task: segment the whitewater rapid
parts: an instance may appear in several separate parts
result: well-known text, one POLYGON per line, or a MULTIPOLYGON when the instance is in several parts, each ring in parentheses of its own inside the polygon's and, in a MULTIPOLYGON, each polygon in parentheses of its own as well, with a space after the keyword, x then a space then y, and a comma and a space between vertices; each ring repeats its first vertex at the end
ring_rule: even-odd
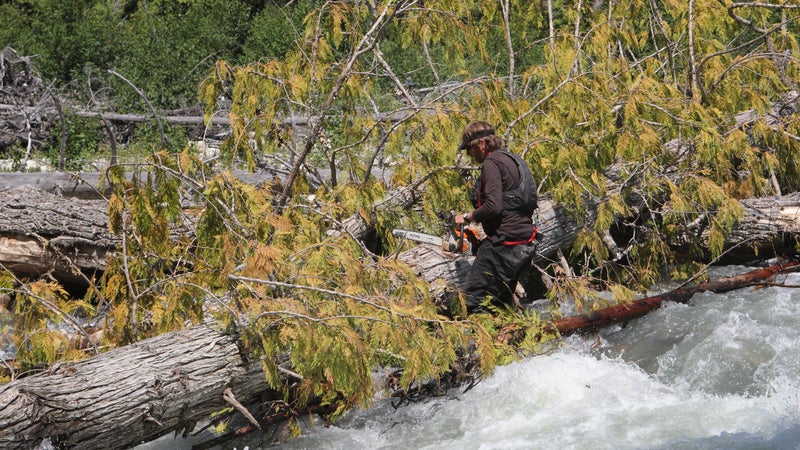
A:
MULTIPOLYGON (((280 449, 767 449, 800 449, 800 288, 768 287, 759 289, 745 289, 725 294, 704 293, 696 295, 689 304, 669 304, 624 326, 611 327, 596 335, 566 338, 557 350, 499 368, 469 392, 451 391, 446 396, 395 409, 384 400, 368 410, 350 412, 334 426, 326 427, 318 420, 306 428, 303 436, 280 445, 280 449)), ((225 448, 268 448, 266 437, 249 436, 245 440, 227 444, 225 448)), ((713 276, 727 276, 751 270, 743 267, 717 268, 713 276)), ((775 280, 790 285, 800 285, 800 275, 788 275, 775 280)))

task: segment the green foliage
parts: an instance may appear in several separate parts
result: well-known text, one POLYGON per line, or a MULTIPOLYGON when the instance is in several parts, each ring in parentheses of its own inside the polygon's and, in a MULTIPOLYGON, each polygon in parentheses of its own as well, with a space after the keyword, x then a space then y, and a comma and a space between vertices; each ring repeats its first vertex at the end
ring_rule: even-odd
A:
POLYGON ((17 358, 23 371, 42 367, 58 360, 75 360, 84 358, 86 353, 76 348, 77 341, 61 329, 65 325, 74 325, 74 321, 69 323, 66 319, 70 319, 80 313, 89 316, 94 312, 93 306, 87 302, 70 298, 61 286, 54 282, 34 281, 15 293, 14 310, 17 322, 14 334, 14 341, 17 351, 17 358))
POLYGON ((84 0, 66 2, 55 0, 43 0, 32 2, 25 1, 6 3, 2 6, 4 14, 3 24, 0 28, 0 35, 7 34, 2 42, 15 48, 20 54, 33 55, 41 55, 36 65, 46 79, 55 79, 65 83, 81 75, 86 64, 90 63, 100 67, 107 67, 112 60, 117 47, 122 42, 116 39, 120 36, 115 33, 113 8, 100 1, 84 0))
POLYGON ((164 133, 165 145, 162 146, 161 137, 161 130, 154 121, 149 121, 136 127, 132 134, 130 145, 126 146, 120 154, 121 157, 131 157, 136 160, 140 157, 148 155, 156 151, 164 150, 173 153, 177 153, 187 145, 186 129, 163 122, 161 125, 164 133))
POLYGON ((267 3, 252 19, 252 26, 242 47, 242 61, 249 61, 281 59, 294 47, 295 42, 303 35, 302 20, 318 2, 312 1, 290 2, 288 6, 282 7, 272 2, 267 3))
POLYGON ((102 298, 109 303, 111 310, 107 325, 107 336, 111 342, 122 344, 183 327, 185 323, 202 320, 205 283, 201 281, 195 283, 193 272, 184 273, 187 268, 186 256, 193 244, 189 235, 173 236, 172 232, 182 220, 179 188, 181 179, 174 176, 180 172, 191 174, 192 166, 199 163, 185 152, 178 159, 164 152, 153 153, 145 165, 138 166, 133 174, 125 173, 119 165, 108 172, 113 193, 109 199, 109 221, 112 232, 118 233, 124 238, 120 254, 110 259, 104 272, 102 298))
POLYGON ((430 298, 429 287, 401 263, 367 254, 350 236, 328 237, 328 215, 301 202, 293 202, 285 212, 276 211, 271 187, 251 187, 224 173, 210 179, 195 198, 199 205, 193 242, 170 236, 169 229, 181 220, 176 189, 183 173, 201 179, 204 166, 185 152, 177 160, 164 153, 152 154, 151 164, 131 178, 117 169, 110 175, 114 191, 109 208, 113 229, 125 236, 123 251, 106 270, 103 295, 112 305, 108 331, 113 340, 124 343, 181 326, 184 320, 200 320, 203 297, 222 321, 239 324, 251 351, 261 357, 271 386, 296 394, 298 401, 317 399, 336 406, 335 416, 354 406, 367 406, 372 398, 371 370, 380 363, 403 367, 402 387, 448 372, 456 357, 456 351, 472 340, 486 357, 482 364, 488 373, 493 364, 491 337, 472 322, 454 322, 439 316, 430 298), (285 354, 290 357, 292 370, 304 377, 298 388, 292 388, 278 366, 285 354))
MULTIPOLYGON (((69 114, 65 118, 67 133, 65 160, 65 170, 76 171, 82 170, 86 162, 97 157, 102 152, 101 143, 104 137, 102 133, 102 124, 99 118, 87 118, 69 114)), ((49 146, 45 149, 45 153, 51 165, 58 168, 61 156, 61 140, 63 132, 63 125, 60 121, 53 129, 49 146)))
MULTIPOLYGON (((779 151, 755 152, 743 135, 732 132, 734 113, 748 107, 764 108, 781 89, 777 65, 766 59, 747 55, 748 45, 721 52, 732 41, 743 43, 753 31, 720 14, 715 2, 698 2, 690 15, 686 3, 672 2, 660 12, 647 2, 611 3, 599 11, 560 3, 555 10, 553 35, 543 30, 548 14, 531 6, 513 6, 507 25, 497 2, 426 2, 426 8, 404 9, 402 4, 379 4, 371 14, 350 4, 326 4, 306 17, 304 37, 280 59, 234 66, 223 64, 211 71, 200 92, 210 112, 220 92, 232 91, 234 131, 225 151, 245 161, 254 161, 259 153, 282 153, 285 140, 297 142, 304 162, 330 164, 350 176, 336 186, 326 186, 314 193, 322 204, 336 199, 335 216, 358 212, 383 235, 396 224, 438 234, 437 212, 468 207, 467 194, 474 173, 454 150, 463 124, 477 117, 497 124, 512 150, 525 156, 544 190, 579 221, 589 220, 569 255, 580 276, 573 276, 550 266, 555 286, 547 293, 555 304, 569 300, 585 311, 628 300, 660 278, 664 267, 677 263, 674 251, 687 238, 698 260, 722 254, 726 234, 743 212, 736 199, 767 190, 770 169, 794 190, 796 167, 788 158, 797 143, 771 141, 784 134, 763 126, 761 137, 779 151), (378 153, 393 162, 391 188, 426 180, 421 209, 405 216, 399 211, 363 212, 384 188, 363 183, 363 160, 378 153), (398 80, 433 82, 447 73, 447 80, 464 80, 453 94, 430 99, 399 92, 398 80), (383 91, 397 88, 401 103, 386 101, 381 105, 415 107, 395 124, 370 116, 383 91), (279 130, 275 121, 293 113, 320 120, 320 131, 303 137, 279 130), (622 223, 636 224, 625 247, 624 266, 612 258, 606 236, 622 223), (512 29, 511 46, 519 50, 513 85, 506 80, 511 68, 505 30, 512 29), (685 37, 691 16, 695 54, 690 58, 685 37), (397 14, 382 33, 376 33, 383 13, 397 14), (705 241, 686 231, 703 222, 705 241), (755 80, 758 73, 770 73, 769 80, 755 80), (375 48, 358 45, 377 41, 375 48), (786 168, 777 168, 783 156, 786 168)), ((257 336, 272 352, 281 350, 279 329, 257 336)), ((325 275, 323 266, 308 264, 320 280, 342 279, 342 273, 325 275)), ((341 353, 351 355, 359 344, 342 335, 341 353)), ((302 343, 310 349, 330 345, 331 333, 324 333, 318 342, 302 343)), ((272 278, 298 281, 298 274, 272 270, 272 278)), ((277 366, 266 364, 274 384, 281 378, 277 366)), ((289 189, 294 197, 307 193, 299 182, 289 189)), ((512 356, 493 343, 501 361, 512 356)), ((484 324, 490 335, 497 335, 502 327, 484 324)), ((282 311, 296 304, 282 299, 282 311)), ((779 47, 794 41, 781 37, 779 47)), ((312 369, 315 363, 294 362, 312 369)), ((270 249, 277 259, 286 254, 270 249)), ((273 312, 264 312, 274 324, 273 312)))
POLYGON ((92 72, 90 82, 101 80, 111 85, 121 107, 146 110, 139 96, 120 80, 105 73, 111 68, 137 85, 160 109, 183 107, 195 104, 197 82, 217 58, 240 55, 242 46, 250 30, 251 10, 243 1, 201 0, 186 2, 134 2, 134 10, 124 10, 119 2, 107 0, 87 0, 73 1, 44 0, 33 2, 14 2, 1 5, 4 19, 0 29, 1 42, 12 46, 22 55, 40 55, 37 66, 46 80, 54 79, 65 84, 73 80, 85 85, 87 72, 92 72))
MULTIPOLYGON (((182 3, 170 2, 139 2, 139 9, 124 22, 120 31, 126 45, 119 48, 113 68, 143 90, 153 102, 163 108, 175 108, 190 105, 196 91, 196 82, 207 69, 213 65, 216 59, 238 54, 250 21, 248 9, 239 1, 213 0, 202 0, 182 3)), ((118 80, 111 79, 112 85, 119 96, 126 99, 129 106, 144 110, 141 100, 124 85, 118 80)))

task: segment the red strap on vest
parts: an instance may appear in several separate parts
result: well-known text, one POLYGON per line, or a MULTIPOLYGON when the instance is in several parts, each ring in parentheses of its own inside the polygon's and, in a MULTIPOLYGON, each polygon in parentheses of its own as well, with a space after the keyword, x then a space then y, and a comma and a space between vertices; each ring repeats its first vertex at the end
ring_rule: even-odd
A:
POLYGON ((532 242, 535 240, 537 233, 537 227, 534 227, 533 233, 532 234, 530 238, 526 240, 514 241, 505 241, 501 243, 504 245, 509 245, 511 246, 516 245, 527 244, 532 242))

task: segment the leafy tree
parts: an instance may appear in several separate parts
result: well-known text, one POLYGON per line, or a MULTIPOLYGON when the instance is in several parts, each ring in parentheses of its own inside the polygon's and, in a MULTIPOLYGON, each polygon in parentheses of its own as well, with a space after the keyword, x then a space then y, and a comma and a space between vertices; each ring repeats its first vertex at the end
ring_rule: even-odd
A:
POLYGON ((62 83, 67 83, 75 78, 82 78, 84 67, 89 64, 105 68, 109 65, 122 42, 118 40, 115 28, 115 9, 109 4, 92 0, 84 0, 65 2, 54 0, 26 1, 5 3, 1 6, 4 10, 3 26, 0 26, 2 42, 13 47, 22 54, 39 55, 38 68, 46 79, 55 79, 62 83))
POLYGON ((47 157, 54 167, 58 167, 61 156, 60 151, 60 139, 62 135, 62 127, 66 125, 69 138, 66 142, 65 170, 80 171, 86 162, 93 159, 101 153, 100 143, 103 139, 100 120, 96 118, 85 118, 72 115, 68 115, 65 119, 65 124, 57 123, 53 130, 53 141, 46 150, 47 157))
MULTIPOLYGON (((194 104, 197 79, 213 65, 215 59, 239 54, 241 45, 250 26, 248 8, 240 1, 205 0, 187 2, 155 2, 139 3, 138 8, 124 23, 120 31, 125 45, 119 48, 114 69, 144 91, 153 102, 163 108, 179 108, 194 104)), ((114 83, 118 97, 127 98, 128 106, 141 106, 140 99, 125 86, 114 83)))
POLYGON ((282 59, 286 53, 290 51, 303 32, 303 19, 317 2, 311 1, 291 2, 285 6, 280 5, 276 2, 268 2, 253 16, 251 28, 243 45, 241 58, 242 62, 273 59, 282 59))

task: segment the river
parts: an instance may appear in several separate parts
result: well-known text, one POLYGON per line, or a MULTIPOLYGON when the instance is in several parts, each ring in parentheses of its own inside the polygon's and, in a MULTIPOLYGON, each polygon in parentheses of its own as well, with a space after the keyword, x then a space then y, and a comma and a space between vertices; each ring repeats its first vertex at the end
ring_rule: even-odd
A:
MULTIPOLYGON (((566 338, 557 350, 500 368, 468 392, 454 391, 445 396, 394 410, 387 402, 378 402, 371 410, 350 412, 333 427, 315 425, 298 438, 281 445, 280 449, 717 449, 800 449, 800 289, 781 287, 740 290, 724 294, 704 293, 695 295, 689 304, 670 303, 624 326, 612 326, 593 336, 566 338)), ((259 436, 248 436, 245 440, 230 444, 225 448, 250 449, 267 448, 259 436)), ((751 268, 731 266, 713 270, 712 277, 736 275, 751 268)), ((800 274, 790 274, 775 281, 800 287, 800 274)), ((177 448, 188 443, 166 439, 153 448, 177 448)))

